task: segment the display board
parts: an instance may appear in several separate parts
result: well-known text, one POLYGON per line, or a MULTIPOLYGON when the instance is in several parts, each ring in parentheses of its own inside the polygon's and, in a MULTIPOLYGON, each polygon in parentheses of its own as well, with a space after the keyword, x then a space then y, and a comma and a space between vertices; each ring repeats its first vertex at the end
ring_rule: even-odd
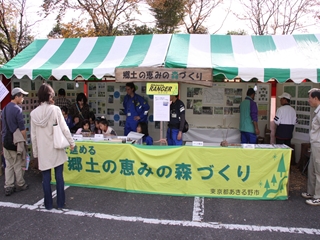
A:
MULTIPOLYGON (((221 83, 214 83, 212 87, 201 87, 197 85, 192 85, 182 84, 180 90, 180 99, 185 103, 186 109, 186 118, 191 128, 206 128, 210 129, 215 128, 222 128, 239 129, 240 112, 239 107, 241 102, 245 99, 248 88, 254 88, 256 84, 250 83, 236 83, 225 82, 221 83)), ((271 85, 268 83, 257 83, 256 85, 257 89, 255 99, 254 99, 258 107, 258 118, 259 116, 258 124, 261 133, 264 128, 265 124, 269 125, 270 117, 270 107, 271 85)))
MULTIPOLYGON (((186 84, 180 84, 180 99, 185 103, 186 109, 186 116, 191 128, 223 128, 238 129, 240 116, 239 107, 240 103, 244 100, 248 88, 256 86, 252 83, 214 83, 212 87, 204 87, 196 85, 186 84)), ((94 112, 96 116, 105 116, 118 135, 123 135, 123 131, 126 118, 123 107, 123 100, 126 94, 125 87, 125 83, 116 83, 112 81, 87 81, 88 93, 88 101, 90 110, 94 112)), ((20 87, 31 93, 26 97, 22 107, 25 118, 26 126, 29 130, 30 124, 30 113, 38 104, 37 92, 42 83, 45 81, 51 85, 57 94, 58 90, 63 87, 66 91, 66 97, 74 103, 78 93, 83 92, 84 86, 84 82, 78 82, 79 86, 78 88, 75 81, 47 81, 40 78, 32 81, 27 78, 19 80, 12 77, 12 87, 20 87)), ((270 93, 271 86, 267 83, 257 83, 257 93, 255 99, 257 103, 259 112, 259 126, 261 133, 264 128, 265 124, 269 124, 270 108, 270 93)), ((135 83, 136 87, 136 93, 144 97, 150 106, 148 119, 149 125, 149 134, 155 140, 160 139, 160 122, 153 122, 153 95, 146 95, 146 83, 135 83)), ((30 130, 28 132, 28 141, 30 144, 30 130)), ((165 122, 163 136, 165 136, 166 126, 165 122)))
MULTIPOLYGON (((256 86, 252 83, 214 83, 212 87, 204 87, 196 85, 184 84, 180 84, 180 99, 185 103, 186 109, 186 116, 191 128, 238 128, 240 115, 239 110, 239 106, 241 102, 245 98, 247 89, 256 86)), ((88 82, 88 102, 91 110, 98 116, 105 116, 118 135, 122 135, 126 117, 124 114, 122 103, 125 95, 125 83, 105 82, 88 82)), ((314 110, 309 106, 308 99, 308 90, 319 85, 309 82, 298 85, 293 83, 277 84, 277 96, 281 95, 284 91, 292 95, 291 104, 297 112, 298 123, 295 128, 293 138, 309 141, 309 130, 311 122, 311 114, 314 110)), ((29 92, 22 105, 28 137, 28 143, 30 143, 30 113, 38 104, 37 92, 44 80, 40 78, 32 81, 28 78, 24 78, 19 80, 14 77, 12 79, 12 88, 16 87, 20 87, 29 92)), ((269 125, 270 119, 270 101, 271 85, 268 83, 258 83, 255 101, 257 103, 259 112, 259 124, 260 132, 263 132, 265 124, 269 125)), ((153 96, 146 95, 146 83, 134 83, 137 87, 136 93, 144 97, 150 106, 148 121, 149 121, 149 134, 156 140, 160 138, 160 122, 153 122, 153 96)), ((78 93, 83 92, 84 82, 78 82, 79 86, 77 89, 75 81, 47 81, 54 89, 57 95, 59 88, 64 88, 68 99, 74 102, 78 93)), ((277 98, 277 109, 280 105, 279 97, 277 98)))
MULTIPOLYGON (((109 123, 114 129, 117 133, 117 135, 123 135, 126 118, 126 115, 124 114, 123 101, 126 94, 125 85, 127 83, 103 82, 88 82, 88 100, 90 108, 94 112, 96 116, 105 116, 109 123)), ((136 87, 136 93, 143 97, 149 105, 150 107, 148 118, 148 125, 149 135, 158 141, 160 134, 159 130, 160 128, 160 123, 153 121, 153 95, 146 95, 146 83, 134 83, 136 87)))
MULTIPOLYGON (((30 93, 25 97, 23 103, 21 107, 23 111, 23 115, 25 120, 25 124, 27 132, 27 140, 29 154, 31 151, 30 123, 30 112, 34 109, 39 105, 37 93, 41 85, 44 81, 43 79, 39 78, 32 80, 28 78, 16 79, 18 78, 14 77, 10 80, 12 85, 11 88, 19 87, 30 93)), ((52 86, 55 91, 56 95, 60 88, 64 88, 67 93, 67 98, 74 102, 77 94, 83 90, 83 83, 79 83, 79 87, 77 89, 75 86, 75 82, 53 81, 45 81, 52 86)))
MULTIPOLYGON (((118 135, 123 135, 126 117, 124 114, 123 103, 124 96, 126 95, 125 87, 125 83, 121 83, 96 81, 97 82, 88 82, 88 103, 90 107, 90 111, 94 112, 96 117, 103 116, 109 121, 110 126, 112 126, 118 135)), ((77 94, 84 91, 84 82, 68 81, 52 81, 44 80, 40 78, 33 80, 27 78, 19 79, 12 77, 12 88, 19 87, 30 93, 27 97, 25 97, 24 102, 21 107, 22 107, 24 117, 27 130, 28 142, 30 145, 30 112, 38 106, 38 101, 37 92, 42 83, 45 82, 51 85, 55 91, 56 96, 59 89, 64 88, 66 92, 66 98, 70 100, 73 104, 75 102, 77 94), (78 83, 79 87, 76 87, 76 83, 78 83)), ((146 96, 146 83, 135 83, 137 88, 136 93, 144 97, 150 106, 148 119, 149 125, 149 132, 150 136, 157 140, 160 138, 160 122, 153 122, 153 96, 146 96)))

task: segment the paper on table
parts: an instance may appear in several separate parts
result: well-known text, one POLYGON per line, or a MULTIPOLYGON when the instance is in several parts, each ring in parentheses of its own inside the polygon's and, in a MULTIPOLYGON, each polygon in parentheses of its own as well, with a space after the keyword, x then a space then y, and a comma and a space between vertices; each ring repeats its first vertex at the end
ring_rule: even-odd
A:
POLYGON ((145 135, 140 133, 139 133, 131 131, 132 132, 129 132, 128 136, 127 134, 127 139, 137 140, 140 139, 145 135))

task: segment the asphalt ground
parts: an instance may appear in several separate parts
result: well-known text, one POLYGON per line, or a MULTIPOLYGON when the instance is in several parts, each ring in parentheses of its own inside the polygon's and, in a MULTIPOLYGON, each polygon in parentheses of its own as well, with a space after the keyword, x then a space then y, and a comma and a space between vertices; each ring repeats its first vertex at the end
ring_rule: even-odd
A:
MULTIPOLYGON (((130 193, 79 187, 66 187, 66 208, 62 211, 55 209, 48 211, 43 208, 43 194, 41 181, 42 177, 40 172, 33 170, 27 170, 25 177, 30 186, 28 190, 14 193, 10 196, 4 196, 4 189, 0 190, 0 239, 320 239, 320 206, 308 206, 300 195, 302 188, 290 188, 289 199, 285 201, 265 201, 207 198, 179 197, 130 193)), ((0 184, 4 185, 4 176, 0 176, 0 184)), ((299 172, 295 171, 296 176, 301 177, 299 172)), ((56 187, 52 185, 53 195, 56 187)), ((304 177, 298 181, 307 181, 304 177)), ((291 182, 295 176, 291 174, 291 182)), ((305 188, 305 182, 300 185, 305 188)))

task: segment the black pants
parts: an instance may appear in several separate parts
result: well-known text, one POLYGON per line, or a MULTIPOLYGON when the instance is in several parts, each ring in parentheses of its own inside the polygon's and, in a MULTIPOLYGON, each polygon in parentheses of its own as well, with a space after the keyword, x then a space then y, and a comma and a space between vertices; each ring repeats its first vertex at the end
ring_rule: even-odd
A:
POLYGON ((291 147, 291 139, 280 139, 276 138, 276 144, 284 144, 290 147, 291 147))

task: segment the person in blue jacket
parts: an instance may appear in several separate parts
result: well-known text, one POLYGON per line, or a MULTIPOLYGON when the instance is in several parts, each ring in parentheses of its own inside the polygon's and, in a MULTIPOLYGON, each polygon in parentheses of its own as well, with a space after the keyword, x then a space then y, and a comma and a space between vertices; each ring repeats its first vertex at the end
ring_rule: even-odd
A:
POLYGON ((144 98, 139 95, 135 93, 135 86, 133 82, 128 82, 130 83, 126 83, 126 90, 127 94, 124 99, 123 103, 124 111, 127 117, 126 116, 126 121, 124 129, 124 135, 127 136, 130 131, 136 131, 138 123, 141 122, 146 122, 147 124, 148 111, 150 107, 144 98))
POLYGON ((72 118, 69 114, 68 115, 69 111, 68 108, 66 106, 62 106, 61 108, 62 114, 66 122, 69 129, 70 131, 74 126, 75 125, 72 118))
POLYGON ((148 124, 145 122, 139 122, 137 126, 136 132, 137 131, 139 133, 144 134, 143 138, 142 139, 143 145, 153 145, 153 139, 150 135, 149 137, 148 128, 148 124))

